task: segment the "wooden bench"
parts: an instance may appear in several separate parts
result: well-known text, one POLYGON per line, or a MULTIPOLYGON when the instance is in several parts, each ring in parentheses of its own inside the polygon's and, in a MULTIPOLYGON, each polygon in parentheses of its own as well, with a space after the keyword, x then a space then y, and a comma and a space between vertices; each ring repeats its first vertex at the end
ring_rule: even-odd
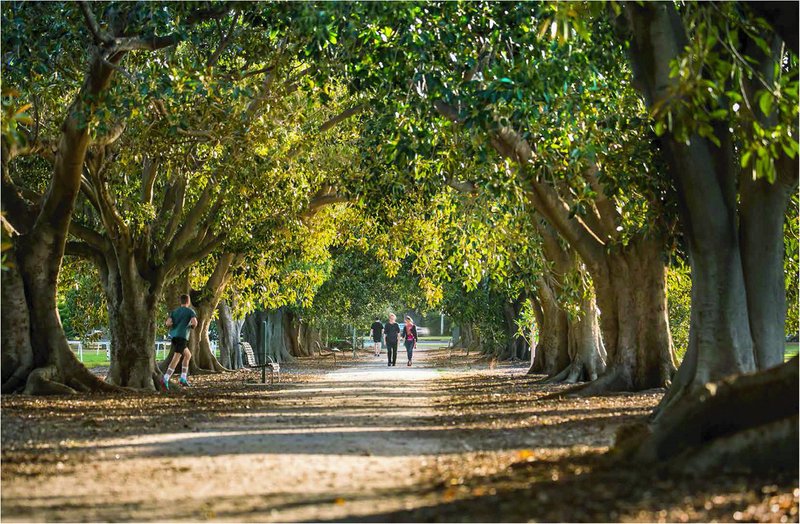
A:
POLYGON ((273 385, 275 376, 277 373, 278 382, 280 382, 280 364, 276 362, 268 355, 269 362, 265 364, 258 364, 258 363, 251 345, 247 342, 239 342, 244 354, 246 367, 252 369, 259 369, 268 368, 270 371, 270 384, 273 385))
POLYGON ((334 363, 336 363, 337 354, 340 355, 342 354, 342 350, 334 347, 323 347, 319 341, 315 341, 315 345, 317 349, 318 354, 320 357, 332 355, 334 359, 334 363))

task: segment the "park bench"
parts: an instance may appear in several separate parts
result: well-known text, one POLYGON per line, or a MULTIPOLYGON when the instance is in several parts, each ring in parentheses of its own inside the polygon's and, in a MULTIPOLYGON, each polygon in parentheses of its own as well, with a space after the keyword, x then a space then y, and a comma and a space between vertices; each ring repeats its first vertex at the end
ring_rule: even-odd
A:
POLYGON ((270 384, 273 385, 275 376, 277 373, 278 382, 280 382, 280 364, 276 362, 268 355, 266 356, 269 362, 264 364, 258 364, 258 363, 251 345, 247 342, 239 342, 244 354, 246 367, 250 369, 259 369, 268 368, 270 371, 270 384))
POLYGON ((323 347, 319 341, 315 341, 314 345, 315 344, 318 354, 320 357, 332 355, 335 363, 337 356, 342 354, 342 350, 334 347, 323 347))

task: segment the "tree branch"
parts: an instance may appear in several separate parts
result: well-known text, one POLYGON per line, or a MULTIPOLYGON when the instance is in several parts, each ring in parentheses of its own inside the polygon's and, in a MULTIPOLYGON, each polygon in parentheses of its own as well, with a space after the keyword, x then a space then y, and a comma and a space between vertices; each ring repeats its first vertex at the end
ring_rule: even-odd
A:
POLYGON ((333 188, 326 186, 318 191, 312 198, 304 211, 300 215, 301 219, 311 218, 324 207, 332 204, 348 202, 349 198, 339 195, 333 188))
POLYGON ((74 221, 71 221, 69 228, 69 233, 99 251, 103 251, 106 246, 106 239, 100 234, 93 230, 74 221))
POLYGON ((96 44, 103 44, 110 45, 114 44, 114 38, 112 36, 101 29, 97 20, 87 1, 80 1, 79 4, 87 25, 94 37, 96 44))
POLYGON ((135 37, 118 38, 114 39, 112 48, 109 54, 113 56, 118 53, 140 50, 154 51, 175 45, 181 41, 180 35, 176 33, 165 36, 154 36, 149 38, 135 37))
POLYGON ((75 241, 68 241, 65 245, 65 255, 76 256, 85 259, 92 260, 98 263, 102 263, 104 258, 102 252, 85 242, 75 241))
POLYGON ((155 159, 154 160, 147 156, 143 159, 142 176, 142 182, 141 201, 144 203, 152 203, 154 185, 160 162, 157 158, 155 159))
POLYGON ((207 66, 209 68, 213 67, 219 59, 222 53, 229 43, 234 32, 235 28, 240 16, 240 12, 237 12, 232 21, 229 29, 227 33, 222 40, 219 46, 209 59, 207 66))
POLYGON ((317 132, 322 133, 333 127, 339 123, 359 113, 364 110, 365 106, 364 104, 359 104, 343 111, 337 115, 331 118, 324 123, 320 126, 317 132))

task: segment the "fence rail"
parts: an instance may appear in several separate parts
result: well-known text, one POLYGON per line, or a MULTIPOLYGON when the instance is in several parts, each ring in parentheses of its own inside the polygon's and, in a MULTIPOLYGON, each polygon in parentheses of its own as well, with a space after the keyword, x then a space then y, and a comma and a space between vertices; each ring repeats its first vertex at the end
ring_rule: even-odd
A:
MULTIPOLYGON (((70 340, 68 343, 73 352, 77 355, 79 360, 83 362, 90 360, 95 363, 99 362, 97 358, 86 358, 92 355, 99 357, 102 349, 106 361, 110 361, 111 351, 111 345, 110 341, 96 341, 86 342, 78 340, 70 340)), ((157 360, 165 358, 169 353, 171 341, 167 340, 155 341, 155 355, 157 360)), ((217 342, 213 341, 210 343, 212 352, 219 357, 217 342)))

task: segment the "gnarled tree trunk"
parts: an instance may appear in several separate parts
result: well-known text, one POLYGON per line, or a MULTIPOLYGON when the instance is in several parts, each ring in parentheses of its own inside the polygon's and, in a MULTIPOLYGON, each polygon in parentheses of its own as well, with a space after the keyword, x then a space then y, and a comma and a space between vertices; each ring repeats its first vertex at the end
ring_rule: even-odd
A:
POLYGON ((523 301, 522 297, 512 301, 504 301, 503 308, 504 325, 507 342, 503 352, 499 356, 500 359, 521 360, 526 358, 529 348, 528 344, 526 339, 518 334, 517 320, 519 316, 523 301))
POLYGON ((231 369, 240 369, 243 365, 239 343, 243 321, 234 320, 230 306, 224 299, 218 304, 217 311, 217 324, 219 333, 220 363, 225 367, 231 369))
POLYGON ((220 363, 212 349, 209 334, 209 328, 212 321, 216 305, 210 301, 206 300, 194 306, 197 315, 198 325, 192 331, 190 337, 188 346, 192 354, 190 365, 195 373, 202 371, 222 372, 228 369, 220 363))
POLYGON ((619 252, 606 254, 602 263, 588 266, 594 282, 600 311, 600 322, 603 344, 608 355, 606 372, 596 380, 569 393, 587 395, 616 391, 634 391, 669 386, 676 367, 673 346, 669 327, 666 292, 666 269, 661 254, 661 242, 657 239, 639 239, 633 241, 619 252))
POLYGON ((260 310, 247 315, 242 333, 244 339, 251 344, 256 352, 256 357, 260 363, 263 359, 264 349, 264 322, 266 322, 266 354, 278 362, 291 361, 293 358, 291 352, 296 343, 292 338, 292 330, 290 324, 290 316, 285 308, 268 311, 260 310))
POLYGON ((298 324, 298 343, 293 354, 295 356, 313 356, 317 343, 322 344, 321 335, 322 337, 321 330, 301 320, 298 324))
POLYGON ((154 391, 157 389, 158 373, 155 360, 156 310, 160 293, 158 288, 153 289, 150 282, 144 281, 133 266, 118 264, 115 252, 108 252, 104 264, 99 264, 101 281, 106 297, 108 311, 111 346, 111 355, 109 371, 106 379, 110 384, 154 391))
MULTIPOLYGON (((770 366, 777 358, 770 344, 761 342, 761 355, 754 347, 754 337, 782 337, 782 323, 769 305, 764 315, 749 309, 751 303, 758 307, 765 298, 759 294, 773 288, 781 267, 774 254, 782 244, 782 220, 770 215, 785 212, 781 184, 759 187, 744 182, 739 190, 754 192, 737 199, 737 187, 741 174, 728 123, 717 125, 714 130, 719 145, 694 134, 687 143, 666 132, 660 142, 679 196, 683 230, 689 249, 692 272, 692 305, 689 347, 672 387, 655 412, 650 425, 622 440, 626 455, 642 460, 672 460, 676 465, 691 464, 692 469, 730 467, 786 467, 797 462, 797 360, 750 375, 759 366, 770 366), (774 273, 766 282, 753 278, 752 270, 774 273), (763 253, 766 257, 766 267, 753 265, 763 253), (748 295, 752 290, 758 293, 751 299, 748 295)), ((676 80, 670 77, 670 61, 679 57, 688 41, 682 21, 673 4, 654 3, 642 5, 630 4, 626 11, 633 36, 631 56, 637 81, 650 107, 670 98, 676 80)), ((781 57, 772 56, 772 67, 781 57)), ((771 298, 780 300, 781 292, 771 298)))
POLYGON ((539 339, 536 347, 534 361, 528 372, 530 374, 545 374, 549 377, 554 376, 564 369, 569 363, 569 355, 568 320, 566 312, 559 306, 556 296, 550 284, 545 278, 539 278, 537 282, 537 293, 538 301, 541 306, 543 320, 539 327, 539 339))
MULTIPOLYGON (((68 229, 81 182, 81 172, 89 142, 89 127, 86 123, 102 93, 108 88, 114 69, 98 52, 92 60, 85 82, 67 112, 67 116, 62 125, 51 179, 40 205, 34 209, 17 192, 8 172, 12 146, 4 136, 2 140, 2 158, 3 208, 7 215, 9 227, 6 233, 12 233, 13 248, 9 253, 9 264, 15 264, 14 273, 3 279, 3 317, 7 314, 19 323, 11 331, 28 329, 28 336, 23 333, 3 335, 3 391, 17 391, 24 385, 24 392, 32 394, 71 393, 78 391, 95 391, 115 389, 105 385, 76 359, 69 347, 60 320, 56 303, 57 280, 64 254, 68 229), (9 307, 19 307, 21 311, 11 312, 9 307), (27 323, 24 317, 27 310, 27 323)), ((126 54, 122 51, 112 61, 116 64, 126 54)))
POLYGON ((597 319, 597 309, 593 294, 581 301, 581 318, 568 319, 568 341, 569 365, 559 373, 547 379, 545 383, 557 383, 561 382, 570 384, 582 381, 594 381, 605 371, 607 355, 603 343, 597 319))

